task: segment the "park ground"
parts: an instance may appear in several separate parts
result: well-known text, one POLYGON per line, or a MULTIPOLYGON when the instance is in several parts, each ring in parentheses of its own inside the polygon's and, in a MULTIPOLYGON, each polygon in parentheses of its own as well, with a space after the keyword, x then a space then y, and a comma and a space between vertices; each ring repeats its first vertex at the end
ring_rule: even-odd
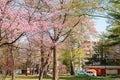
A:
MULTIPOLYGON (((120 76, 113 76, 101 77, 97 77, 83 76, 60 76, 60 80, 120 80, 120 76)), ((21 75, 17 75, 16 78, 16 80, 38 80, 38 76, 29 76, 21 75)), ((10 80, 12 79, 8 76, 5 80, 10 80)), ((44 78, 44 80, 53 80, 50 78, 44 78)))

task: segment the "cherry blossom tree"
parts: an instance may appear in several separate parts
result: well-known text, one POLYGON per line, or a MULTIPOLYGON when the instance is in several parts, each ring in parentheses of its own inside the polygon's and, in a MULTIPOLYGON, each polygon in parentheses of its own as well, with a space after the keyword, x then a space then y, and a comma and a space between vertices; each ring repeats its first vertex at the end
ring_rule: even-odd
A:
MULTIPOLYGON (((41 57, 44 56, 44 45, 47 45, 52 50, 53 56, 53 80, 57 80, 60 78, 58 78, 57 59, 57 48, 61 43, 65 41, 75 27, 79 24, 85 25, 92 29, 93 27, 91 23, 87 18, 85 15, 85 13, 91 9, 93 7, 88 7, 90 6, 87 1, 82 0, 82 2, 80 1, 77 2, 73 0, 32 0, 0 0, 1 4, 0 2, 0 47, 4 45, 8 45, 10 47, 11 51, 10 53, 12 53, 12 46, 22 37, 26 34, 29 34, 30 36, 34 36, 38 33, 40 33, 40 39, 39 39, 41 46, 40 45, 41 53, 41 57), (88 4, 89 6, 87 7, 83 6, 85 5, 79 6, 77 6, 82 3, 84 3, 83 2, 88 4), (44 42, 45 39, 47 39, 48 40, 44 42), (48 44, 45 44, 45 42, 48 42, 48 44), (81 12, 79 8, 79 7, 81 8, 81 12), (49 38, 46 38, 47 37, 49 38)), ((40 71, 42 72, 44 66, 45 65, 41 64, 42 67, 41 67, 40 71)), ((43 75, 41 72, 40 76, 39 76, 39 80, 43 80, 40 77, 41 76, 43 75)), ((42 60, 41 58, 41 62, 44 62, 43 58, 42 60)), ((91 4, 95 2, 91 1, 91 4)), ((14 80, 14 78, 11 79, 14 80)), ((45 63, 47 62, 46 60, 45 63)))
MULTIPOLYGON (((20 39, 27 31, 32 30, 29 25, 28 22, 29 21, 25 19, 27 13, 22 6, 19 5, 19 7, 17 7, 17 3, 13 0, 1 0, 0 3, 1 1, 0 6, 0 47, 4 47, 2 46, 6 47, 7 46, 9 50, 8 49, 8 54, 12 55, 11 56, 11 61, 12 59, 11 65, 14 67, 15 64, 14 61, 13 47, 14 43, 20 39)), ((14 80, 15 79, 14 74, 14 68, 12 68, 11 67, 12 71, 12 80, 14 80)))
MULTIPOLYGON (((40 25, 39 29, 41 29, 44 31, 41 31, 41 38, 44 38, 43 37, 42 33, 45 32, 45 36, 46 35, 50 36, 47 38, 51 45, 50 45, 53 52, 53 80, 58 80, 57 62, 57 58, 56 55, 57 57, 56 49, 59 44, 65 41, 68 36, 69 36, 71 32, 77 25, 81 23, 81 24, 89 27, 92 31, 92 27, 94 32, 94 30, 93 25, 91 23, 87 18, 84 13, 81 14, 77 13, 78 14, 80 14, 76 16, 76 15, 73 14, 77 14, 76 13, 76 9, 72 8, 70 7, 75 7, 75 5, 72 5, 68 6, 67 3, 70 4, 72 4, 71 1, 64 0, 56 1, 45 0, 43 1, 39 1, 39 3, 41 6, 42 3, 42 7, 40 6, 38 6, 37 8, 42 15, 44 15, 44 18, 40 18, 43 20, 43 19, 45 20, 41 22, 45 24, 40 24, 40 25), (67 4, 67 8, 66 6, 67 4)), ((41 53, 45 53, 42 51, 43 46, 43 45, 42 44, 41 48, 41 53)), ((30 1, 30 2, 28 5, 30 6, 30 3, 35 4, 33 3, 35 2, 30 1)), ((83 6, 81 7, 84 11, 85 10, 83 6)), ((43 40, 41 39, 41 45, 42 43, 43 44, 43 40)), ((38 32, 40 32, 40 30, 37 29, 38 32)), ((88 29, 87 33, 89 31, 88 29)), ((88 3, 87 1, 86 3, 88 3)))

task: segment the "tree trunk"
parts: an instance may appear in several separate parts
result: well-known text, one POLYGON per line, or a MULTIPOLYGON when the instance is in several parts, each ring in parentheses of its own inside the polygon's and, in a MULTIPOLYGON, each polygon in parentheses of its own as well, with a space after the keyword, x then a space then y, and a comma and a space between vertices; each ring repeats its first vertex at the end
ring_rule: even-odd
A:
POLYGON ((30 65, 29 69, 30 71, 30 75, 32 75, 32 63, 30 58, 30 65))
MULTIPOLYGON (((44 69, 44 61, 45 63, 44 56, 44 51, 43 40, 41 40, 41 48, 40 46, 41 50, 41 63, 39 73, 39 80, 42 80, 43 79, 44 69)), ((41 34, 42 39, 43 39, 43 35, 41 34)))
MULTIPOLYGON (((44 58, 40 58, 42 59, 41 62, 42 62, 39 73, 39 80, 42 80, 44 76, 45 78, 47 75, 48 68, 49 64, 49 60, 50 54, 47 55, 48 58, 44 59, 46 58, 42 57, 44 58)), ((44 55, 43 54, 43 56, 44 56, 44 55)))
POLYGON ((39 76, 39 80, 42 80, 44 76, 46 67, 48 66, 48 63, 46 62, 43 64, 42 65, 40 69, 39 76))
POLYGON ((12 66, 11 65, 12 69, 11 67, 11 73, 12 79, 10 80, 15 80, 15 70, 14 72, 15 68, 15 64, 14 55, 12 49, 13 51, 12 45, 9 46, 11 56, 12 64, 11 62, 12 66))
POLYGON ((13 69, 11 73, 12 77, 12 80, 15 80, 15 73, 13 69))
POLYGON ((54 46, 53 49, 53 80, 59 80, 58 75, 57 62, 57 61, 56 48, 56 46, 54 46))
POLYGON ((27 57, 26 66, 26 71, 25 75, 28 76, 27 70, 28 66, 28 59, 27 57))
POLYGON ((70 73, 71 75, 75 75, 73 64, 73 56, 72 49, 70 49, 70 69, 71 69, 70 73))
POLYGON ((32 71, 32 75, 36 74, 35 73, 35 66, 36 64, 32 64, 34 65, 32 68, 33 68, 32 71))
POLYGON ((49 69, 49 65, 50 64, 46 65, 44 73, 44 76, 42 77, 46 78, 47 77, 48 67, 49 69))
POLYGON ((36 74, 39 74, 39 64, 36 64, 36 72, 35 70, 36 74))
POLYGON ((70 74, 73 75, 75 75, 73 64, 73 62, 71 58, 70 61, 70 66, 71 70, 70 74))
POLYGON ((42 62, 39 72, 39 80, 42 80, 43 78, 43 76, 45 68, 44 63, 42 62))
POLYGON ((47 76, 47 70, 45 68, 43 77, 46 78, 47 76))
POLYGON ((45 68, 41 68, 39 74, 39 80, 42 80, 43 79, 44 69, 45 68))

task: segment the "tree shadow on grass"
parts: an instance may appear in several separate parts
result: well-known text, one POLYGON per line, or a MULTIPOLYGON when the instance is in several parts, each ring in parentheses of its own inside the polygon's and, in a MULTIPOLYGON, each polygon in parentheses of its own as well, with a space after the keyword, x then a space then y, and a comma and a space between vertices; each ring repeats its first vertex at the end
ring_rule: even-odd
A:
POLYGON ((18 78, 23 79, 38 79, 38 76, 34 76, 28 75, 29 76, 22 75, 18 75, 17 74, 16 79, 18 78))
MULTIPOLYGON (((89 76, 61 76, 59 77, 59 80, 96 80, 96 79, 93 79, 93 77, 89 77, 89 76)), ((52 80, 51 78, 45 78, 45 80, 52 80)), ((98 80, 98 79, 97 79, 98 80)))
POLYGON ((60 80, 87 80, 85 78, 81 78, 76 76, 62 76, 61 75, 60 80))
POLYGON ((91 76, 62 76, 61 75, 60 80, 112 80, 109 78, 99 78, 91 76))
MULTIPOLYGON (((60 75, 59 80, 112 80, 109 78, 100 78, 88 76, 61 76, 60 75)), ((38 80, 38 76, 33 75, 35 76, 27 75, 29 76, 22 75, 18 75, 17 74, 16 79, 20 79, 25 80, 25 79, 32 80, 38 80)), ((52 80, 52 78, 50 77, 46 77, 48 78, 44 78, 43 80, 52 80)))

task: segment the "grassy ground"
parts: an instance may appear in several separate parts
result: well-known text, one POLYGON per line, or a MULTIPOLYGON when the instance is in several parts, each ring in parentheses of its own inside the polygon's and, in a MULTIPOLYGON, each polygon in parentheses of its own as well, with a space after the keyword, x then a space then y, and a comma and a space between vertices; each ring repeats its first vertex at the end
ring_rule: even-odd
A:
MULTIPOLYGON (((61 75, 60 80, 115 80, 117 77, 117 80, 120 80, 120 76, 111 76, 104 78, 93 77, 85 76, 62 76, 61 75)), ((38 77, 36 76, 27 76, 21 75, 17 75, 16 78, 16 80, 38 80, 38 77)), ((44 78, 44 80, 53 80, 50 78, 44 78)), ((4 80, 12 80, 10 79, 12 78, 8 77, 4 80)))

